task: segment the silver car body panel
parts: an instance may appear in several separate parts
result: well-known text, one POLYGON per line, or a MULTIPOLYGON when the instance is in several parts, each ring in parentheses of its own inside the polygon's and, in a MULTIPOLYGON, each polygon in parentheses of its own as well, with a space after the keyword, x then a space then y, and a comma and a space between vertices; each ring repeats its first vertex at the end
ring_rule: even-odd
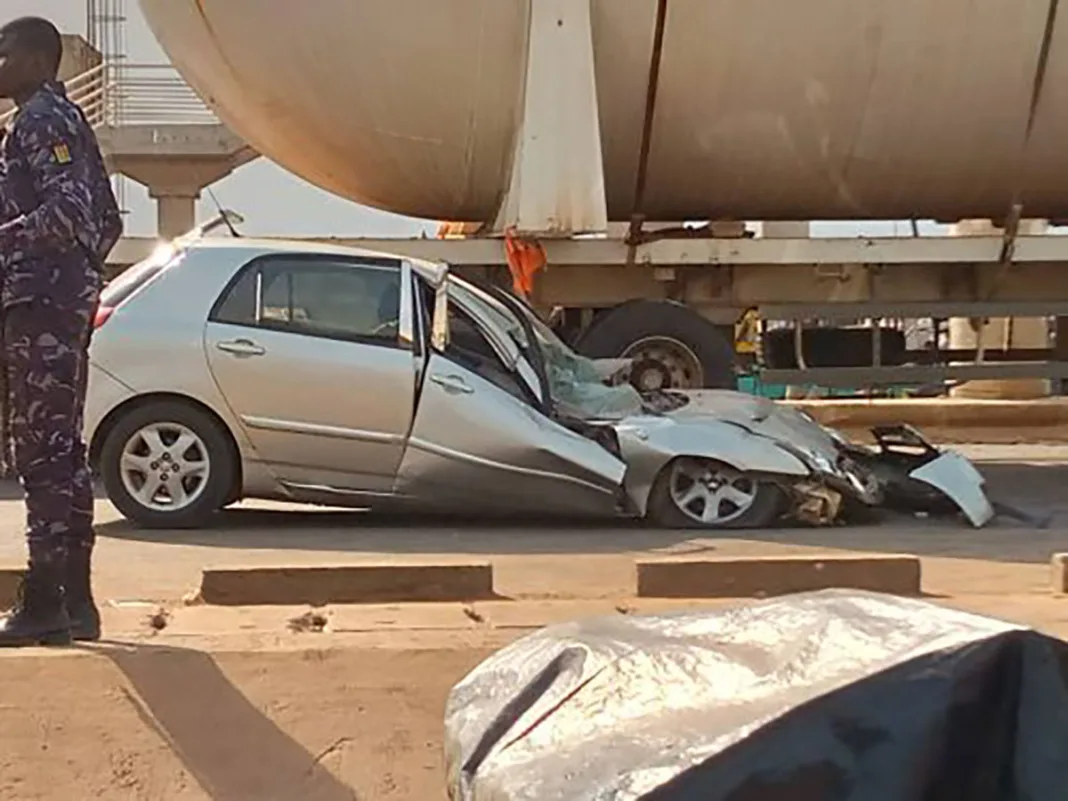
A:
POLYGON ((978 470, 962 455, 953 451, 946 451, 932 461, 910 473, 910 477, 923 482, 937 489, 954 501, 975 528, 981 528, 995 518, 995 511, 983 489, 985 482, 978 470))
POLYGON ((832 468, 838 453, 838 444, 833 434, 804 412, 789 406, 781 405, 769 399, 729 390, 698 390, 684 393, 690 401, 687 405, 669 415, 681 421, 716 420, 733 424, 787 448, 795 455, 801 454, 806 463, 824 470, 832 468))
POLYGON ((395 486, 396 495, 447 499, 468 509, 473 501, 485 508, 534 513, 548 510, 577 514, 606 514, 618 510, 626 465, 598 444, 567 429, 539 412, 524 394, 524 388, 539 404, 543 396, 534 370, 509 333, 461 297, 450 298, 449 285, 443 279, 435 282, 435 307, 431 314, 421 306, 422 293, 416 293, 416 318, 434 317, 432 337, 419 361, 420 379, 415 418, 395 486), (448 356, 449 331, 439 323, 451 300, 466 311, 500 361, 496 379, 515 390, 511 393, 448 356))
POLYGON ((473 501, 484 507, 535 513, 543 511, 606 514, 616 510, 626 465, 595 442, 571 432, 477 374, 435 352, 431 354, 412 430, 394 488, 400 494, 445 499, 469 507, 473 501))
POLYGON ((224 400, 260 459, 269 463, 280 481, 326 485, 353 490, 388 491, 400 462, 413 411, 415 370, 411 350, 320 338, 285 332, 209 323, 203 336, 206 357, 224 400), (247 357, 220 350, 218 345, 243 339, 261 348, 263 354, 247 357), (368 403, 368 387, 380 401, 368 403))
MULTIPOLYGON (((231 277, 245 251, 217 252, 212 248, 195 248, 181 255, 173 266, 167 268, 133 298, 116 309, 105 324, 94 332, 90 350, 90 362, 96 369, 90 371, 85 427, 86 438, 92 442, 98 428, 116 407, 102 380, 106 373, 131 389, 131 398, 152 395, 170 395, 192 399, 218 414, 233 432, 241 430, 228 411, 204 358, 203 330, 210 308, 231 277)), ((238 436, 239 447, 248 445, 238 436)))
MULTIPOLYGON (((98 431, 125 403, 149 396, 168 396, 193 400, 213 412, 233 435, 242 463, 243 493, 250 497, 293 499, 295 493, 280 480, 274 465, 262 457, 250 438, 249 429, 232 410, 211 370, 205 336, 210 310, 236 273, 247 263, 265 255, 306 254, 352 258, 383 255, 345 247, 247 238, 209 238, 163 247, 155 258, 175 263, 115 310, 106 324, 94 332, 90 353, 91 364, 100 369, 90 371, 84 430, 85 441, 98 444, 98 431), (103 377, 105 373, 130 388, 129 396, 116 396, 103 377)), ((274 398, 303 393, 297 382, 275 379, 268 393, 274 398)), ((431 281, 441 269, 419 262, 408 262, 414 271, 431 281)), ((279 421, 274 411, 260 415, 250 414, 254 421, 268 427, 279 421)), ((361 426, 343 425, 337 427, 359 431, 361 426)))
POLYGON ((137 391, 126 384, 96 363, 90 363, 88 377, 90 390, 87 396, 85 414, 85 428, 89 439, 104 417, 109 411, 138 396, 137 391))

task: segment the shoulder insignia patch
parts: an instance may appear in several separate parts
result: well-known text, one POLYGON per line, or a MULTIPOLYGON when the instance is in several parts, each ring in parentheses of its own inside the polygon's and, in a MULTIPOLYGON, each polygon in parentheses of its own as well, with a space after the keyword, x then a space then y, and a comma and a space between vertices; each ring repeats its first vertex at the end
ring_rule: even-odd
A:
POLYGON ((56 164, 63 165, 70 164, 72 160, 68 145, 64 143, 61 143, 54 146, 52 151, 53 158, 56 164))

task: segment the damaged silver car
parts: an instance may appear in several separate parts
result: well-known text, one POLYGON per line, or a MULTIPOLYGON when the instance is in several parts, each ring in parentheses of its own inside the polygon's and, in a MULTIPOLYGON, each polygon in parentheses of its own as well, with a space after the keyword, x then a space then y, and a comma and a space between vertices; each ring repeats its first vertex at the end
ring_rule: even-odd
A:
POLYGON ((788 518, 826 525, 890 505, 929 512, 961 513, 977 527, 994 517, 979 474, 966 458, 936 449, 909 427, 877 429, 877 447, 855 445, 795 408, 732 391, 638 391, 626 381, 626 360, 590 360, 575 353, 521 301, 499 289, 477 285, 450 274, 446 266, 337 247, 238 238, 180 241, 119 277, 104 293, 92 347, 87 426, 91 455, 113 503, 128 518, 148 527, 190 527, 204 525, 215 511, 244 497, 374 509, 399 507, 515 515, 627 515, 664 526, 721 529, 768 526, 788 518))

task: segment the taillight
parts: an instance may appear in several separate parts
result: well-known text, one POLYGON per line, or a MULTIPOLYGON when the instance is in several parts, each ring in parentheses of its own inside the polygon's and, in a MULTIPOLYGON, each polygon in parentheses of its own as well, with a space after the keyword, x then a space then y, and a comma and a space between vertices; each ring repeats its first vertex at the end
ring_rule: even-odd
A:
POLYGON ((114 311, 114 307, 104 306, 99 306, 94 317, 93 326, 94 330, 100 328, 110 317, 114 311))

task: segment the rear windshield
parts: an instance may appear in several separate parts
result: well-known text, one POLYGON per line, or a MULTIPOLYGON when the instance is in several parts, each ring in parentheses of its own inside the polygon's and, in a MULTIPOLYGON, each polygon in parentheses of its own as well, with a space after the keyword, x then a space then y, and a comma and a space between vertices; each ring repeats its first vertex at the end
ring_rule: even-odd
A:
POLYGON ((115 308, 122 304, 140 289, 146 286, 166 269, 181 260, 182 253, 167 249, 153 255, 127 269, 105 286, 101 293, 100 304, 103 307, 115 308))

